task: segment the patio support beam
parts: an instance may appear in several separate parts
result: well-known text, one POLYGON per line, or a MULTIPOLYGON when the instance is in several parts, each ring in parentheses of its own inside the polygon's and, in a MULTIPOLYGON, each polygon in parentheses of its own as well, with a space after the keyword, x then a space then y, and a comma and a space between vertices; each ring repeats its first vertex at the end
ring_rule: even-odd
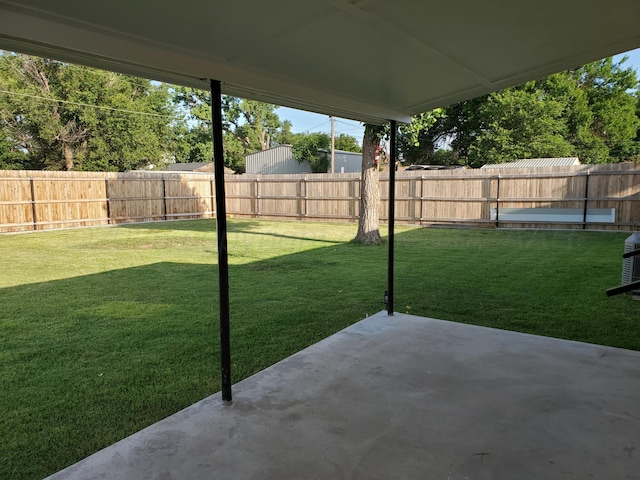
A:
POLYGON ((218 258, 219 294, 221 370, 222 400, 230 403, 232 399, 231 382, 230 324, 227 237, 225 192, 224 183, 224 160, 221 91, 221 82, 216 80, 210 80, 212 117, 213 154, 214 166, 217 236, 218 258))
POLYGON ((389 163, 390 167, 389 176, 389 192, 388 249, 388 284, 387 288, 388 294, 387 309, 388 315, 393 315, 394 309, 394 237, 395 215, 395 178, 396 156, 396 136, 397 128, 396 121, 392 120, 390 123, 390 142, 389 163))

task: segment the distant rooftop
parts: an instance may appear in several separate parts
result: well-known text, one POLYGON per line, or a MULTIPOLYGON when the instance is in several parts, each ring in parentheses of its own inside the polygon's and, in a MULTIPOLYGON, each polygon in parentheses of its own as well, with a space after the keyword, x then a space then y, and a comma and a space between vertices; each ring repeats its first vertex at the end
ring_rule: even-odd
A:
MULTIPOLYGON (((213 162, 191 162, 189 163, 174 163, 169 165, 164 171, 177 172, 183 172, 206 173, 213 173, 214 169, 214 165, 213 162)), ((234 171, 226 167, 224 167, 225 174, 234 174, 234 171)))
POLYGON ((213 162, 191 162, 189 163, 174 163, 169 165, 164 171, 176 171, 187 172, 202 171, 213 172, 213 162))
POLYGON ((563 167, 580 165, 579 157, 564 157, 562 158, 546 158, 524 159, 497 164, 487 164, 481 167, 481 169, 514 168, 531 168, 554 167, 563 167))

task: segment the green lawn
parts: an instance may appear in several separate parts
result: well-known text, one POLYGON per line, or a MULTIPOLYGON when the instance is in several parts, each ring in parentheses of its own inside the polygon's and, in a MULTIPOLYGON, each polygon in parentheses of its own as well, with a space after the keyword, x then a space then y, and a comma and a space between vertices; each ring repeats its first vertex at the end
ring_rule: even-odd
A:
MULTIPOLYGON (((189 221, 0 236, 0 418, 0 479, 42 478, 208 395, 219 390, 216 246, 214 220, 189 221)), ((623 245, 628 233, 550 232, 396 228, 396 311, 640 350, 640 304, 627 296, 607 298, 603 292, 620 281, 623 245)), ((233 378, 235 382, 381 309, 386 280, 386 247, 365 247, 350 243, 356 225, 229 220, 229 247, 233 378)))

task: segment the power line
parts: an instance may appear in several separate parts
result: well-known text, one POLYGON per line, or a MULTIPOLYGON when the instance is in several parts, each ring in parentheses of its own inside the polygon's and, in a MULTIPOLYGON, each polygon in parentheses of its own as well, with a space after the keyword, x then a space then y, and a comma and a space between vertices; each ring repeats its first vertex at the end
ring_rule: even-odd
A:
POLYGON ((352 121, 345 121, 340 119, 336 119, 336 122, 339 123, 345 124, 355 128, 356 126, 353 122, 359 123, 358 128, 364 128, 362 124, 360 122, 352 121))
POLYGON ((362 132, 363 130, 363 128, 354 127, 352 128, 345 128, 335 129, 341 133, 346 132, 356 132, 354 131, 362 132))
POLYGON ((329 120, 326 120, 324 121, 318 125, 315 126, 306 130, 305 133, 311 132, 310 131, 325 125, 328 121, 329 120))
MULTIPOLYGON (((0 56, 8 56, 5 54, 9 54, 8 58, 16 58, 22 56, 30 58, 37 58, 57 64, 67 66, 65 67, 88 72, 96 72, 109 75, 113 74, 118 76, 121 79, 126 81, 132 85, 145 88, 150 84, 155 84, 160 85, 164 83, 162 82, 147 79, 127 74, 123 74, 105 70, 101 68, 97 68, 71 63, 61 61, 50 58, 19 53, 7 50, 0 49, 0 56)), ((165 83, 165 85, 172 86, 171 84, 165 83)))
POLYGON ((107 110, 115 112, 143 115, 161 118, 173 118, 173 115, 167 115, 124 109, 97 105, 58 99, 50 98, 41 96, 1 90, 0 93, 5 93, 11 95, 31 98, 53 102, 60 103, 64 103, 73 105, 93 108, 107 110))

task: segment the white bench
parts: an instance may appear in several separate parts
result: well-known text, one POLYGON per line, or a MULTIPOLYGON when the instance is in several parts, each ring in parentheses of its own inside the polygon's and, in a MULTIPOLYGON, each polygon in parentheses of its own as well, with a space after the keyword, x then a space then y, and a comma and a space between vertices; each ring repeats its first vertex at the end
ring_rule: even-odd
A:
MULTIPOLYGON (((495 221, 510 222, 533 222, 566 223, 581 223, 585 222, 584 209, 578 208, 491 208, 491 220, 495 221)), ((615 223, 615 208, 589 208, 586 213, 586 223, 615 223)))

